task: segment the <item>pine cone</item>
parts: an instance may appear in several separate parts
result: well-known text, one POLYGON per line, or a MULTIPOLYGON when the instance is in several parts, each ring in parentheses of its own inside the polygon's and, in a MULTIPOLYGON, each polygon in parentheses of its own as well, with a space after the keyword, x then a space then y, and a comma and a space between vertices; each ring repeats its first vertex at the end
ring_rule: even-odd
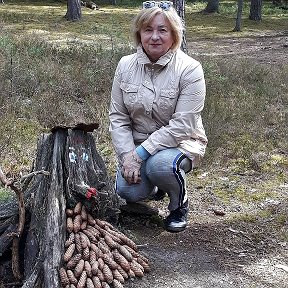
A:
POLYGON ((74 225, 73 230, 75 233, 76 233, 80 231, 81 227, 82 221, 81 215, 76 215, 73 221, 73 227, 74 225))
POLYGON ((84 249, 88 247, 90 247, 90 241, 86 234, 82 233, 84 232, 79 232, 80 237, 81 247, 84 249))
POLYGON ((132 240, 122 233, 120 233, 119 236, 120 240, 135 251, 138 251, 137 245, 132 240))
POLYGON ((87 210, 86 212, 86 208, 83 204, 81 211, 81 216, 83 221, 87 221, 88 217, 87 210))
POLYGON ((84 268, 85 261, 82 259, 80 259, 80 260, 76 266, 74 270, 74 274, 77 279, 82 273, 84 268))
POLYGON ((68 268, 66 269, 71 269, 75 268, 78 263, 82 257, 82 255, 80 254, 75 254, 68 262, 66 266, 68 268))
MULTIPOLYGON (((106 264, 112 269, 116 269, 118 266, 118 265, 111 257, 106 254, 104 254, 103 259, 106 264)), ((112 255, 111 255, 112 257, 114 256, 112 255)))
POLYGON ((102 271, 106 282, 110 284, 112 283, 113 279, 113 274, 111 270, 107 264, 104 264, 103 270, 102 271))
POLYGON ((131 266, 131 270, 134 272, 135 276, 139 277, 143 277, 144 275, 144 269, 139 263, 134 260, 133 260, 130 265, 131 266))
POLYGON ((113 275, 114 279, 115 281, 115 279, 122 283, 126 282, 125 281, 124 277, 122 276, 118 269, 114 269, 116 270, 112 270, 113 275))
POLYGON ((143 267, 145 273, 146 271, 146 273, 150 272, 150 268, 149 263, 144 261, 143 258, 139 257, 138 257, 136 261, 143 267))
POLYGON ((127 245, 123 245, 124 247, 125 248, 130 252, 133 257, 137 258, 139 255, 139 253, 129 246, 127 245))
POLYGON ((98 267, 101 271, 103 268, 105 263, 104 262, 102 258, 98 258, 97 262, 98 260, 98 267))
POLYGON ((67 249, 63 257, 63 260, 66 262, 68 262, 71 258, 75 250, 75 245, 74 243, 70 245, 67 249))
POLYGON ((97 258, 102 258, 104 254, 103 253, 100 248, 93 243, 92 242, 90 247, 96 254, 97 258))
MULTIPOLYGON (((75 234, 72 232, 71 232, 68 237, 68 238, 65 242, 65 248, 69 247, 70 245, 74 243, 75 239, 75 234)), ((73 226, 73 222, 72 220, 72 224, 73 226)))
POLYGON ((60 279, 61 284, 65 287, 65 286, 70 284, 70 282, 66 272, 65 268, 61 267, 59 271, 60 279))
POLYGON ((82 207, 82 203, 80 202, 78 202, 74 208, 74 213, 75 215, 79 215, 81 213, 82 207))
POLYGON ((100 238, 100 231, 94 227, 90 225, 87 225, 87 230, 91 232, 94 237, 98 239, 100 238))
POLYGON ((92 264, 91 269, 91 271, 93 275, 97 275, 98 267, 99 266, 98 261, 96 261, 92 264))
POLYGON ((129 262, 132 261, 133 257, 131 253, 123 246, 119 246, 118 250, 129 262))
POLYGON ((83 233, 85 233, 88 237, 91 242, 96 243, 98 242, 97 239, 89 229, 85 229, 84 231, 83 229, 83 233))
POLYGON ((73 230, 73 219, 71 217, 67 217, 66 222, 66 229, 68 233, 71 233, 73 230))
POLYGON ((92 277, 92 268, 89 262, 87 261, 85 261, 84 264, 84 269, 86 270, 87 274, 88 277, 92 277))
POLYGON ((79 233, 75 233, 75 239, 76 251, 81 254, 82 254, 83 248, 82 250, 81 238, 79 233))
POLYGON ((74 211, 71 209, 66 209, 66 213, 67 217, 72 217, 74 215, 74 211))
POLYGON ((106 227, 105 226, 105 225, 101 220, 96 218, 95 220, 96 224, 102 228, 106 227))
POLYGON ((82 255, 84 260, 89 260, 90 256, 89 247, 87 247, 83 250, 82 255))
POLYGON ((119 247, 119 245, 120 244, 116 243, 108 234, 104 236, 104 239, 107 244, 111 249, 115 249, 119 247))
POLYGON ((125 280, 126 280, 130 277, 129 276, 125 270, 119 265, 118 265, 117 269, 121 275, 122 275, 125 280))
POLYGON ((85 286, 87 278, 87 274, 85 270, 84 270, 81 275, 79 279, 79 281, 77 285, 77 288, 85 288, 85 286))
POLYGON ((89 260, 91 265, 92 265, 97 261, 97 257, 95 251, 94 250, 90 250, 89 254, 90 252, 90 255, 89 260))
POLYGON ((110 288, 110 285, 106 282, 104 282, 106 281, 102 282, 102 288, 110 288))
POLYGON ((94 288, 94 285, 92 279, 88 278, 87 277, 86 283, 86 287, 89 288, 94 288))
POLYGON ((127 273, 130 278, 135 278, 136 276, 133 270, 131 268, 127 273))
POLYGON ((67 275, 71 284, 77 285, 78 281, 74 274, 72 270, 67 270, 67 275))
POLYGON ((113 287, 116 288, 123 288, 123 286, 120 281, 119 281, 116 279, 114 279, 113 282, 113 287))
POLYGON ((90 225, 94 226, 96 222, 92 215, 91 216, 88 212, 87 216, 87 220, 90 225))
POLYGON ((87 221, 82 221, 81 225, 80 229, 81 227, 81 230, 85 230, 87 227, 87 221))
POLYGON ((101 282, 105 280, 105 278, 103 272, 99 269, 98 268, 97 275, 97 276, 101 282))
POLYGON ((92 277, 92 280, 95 288, 102 288, 101 282, 99 278, 97 276, 93 276, 95 277, 92 277))
POLYGON ((113 250, 113 252, 112 252, 115 262, 117 262, 125 271, 129 271, 130 269, 130 265, 128 261, 123 255, 118 252, 118 250, 113 250))

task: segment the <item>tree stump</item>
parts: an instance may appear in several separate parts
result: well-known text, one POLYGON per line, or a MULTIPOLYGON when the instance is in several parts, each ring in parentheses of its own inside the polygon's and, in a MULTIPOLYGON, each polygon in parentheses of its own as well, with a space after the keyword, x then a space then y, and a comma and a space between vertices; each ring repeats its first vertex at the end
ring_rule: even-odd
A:
POLYGON ((11 267, 12 255, 11 248, 13 240, 11 233, 17 232, 18 220, 18 204, 16 198, 7 203, 0 203, 0 288, 1 283, 6 286, 39 287, 61 287, 59 276, 59 268, 63 262, 64 244, 66 237, 66 209, 75 207, 76 203, 81 202, 94 217, 108 221, 113 224, 117 223, 119 211, 119 201, 112 182, 107 174, 105 163, 97 151, 92 134, 86 131, 79 126, 73 127, 56 127, 51 133, 41 135, 37 147, 37 153, 33 171, 45 171, 49 173, 40 173, 29 179, 27 178, 23 192, 26 214, 24 231, 19 241, 20 245, 20 268, 23 278, 19 281, 13 277, 11 267))

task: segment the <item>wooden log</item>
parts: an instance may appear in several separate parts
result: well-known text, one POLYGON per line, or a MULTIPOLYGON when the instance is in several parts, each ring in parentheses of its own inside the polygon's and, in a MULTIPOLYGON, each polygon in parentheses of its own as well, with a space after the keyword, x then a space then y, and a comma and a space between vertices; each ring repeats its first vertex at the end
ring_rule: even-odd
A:
MULTIPOLYGON (((119 208, 118 197, 115 192, 113 183, 108 176, 104 162, 97 150, 92 134, 75 128, 71 129, 58 127, 51 133, 41 135, 38 141, 34 171, 44 171, 48 173, 34 173, 24 192, 24 200, 27 213, 24 236, 20 239, 18 244, 22 247, 20 263, 21 271, 24 275, 22 286, 27 288, 44 287, 61 287, 58 270, 61 265, 64 252, 64 242, 66 238, 66 216, 65 211, 67 207, 73 208, 80 200, 87 208, 90 214, 116 223, 118 218, 119 208)), ((5 204, 0 203, 0 253, 4 254, 12 246, 12 240, 7 237, 8 231, 17 232, 18 209, 16 198, 5 204)))

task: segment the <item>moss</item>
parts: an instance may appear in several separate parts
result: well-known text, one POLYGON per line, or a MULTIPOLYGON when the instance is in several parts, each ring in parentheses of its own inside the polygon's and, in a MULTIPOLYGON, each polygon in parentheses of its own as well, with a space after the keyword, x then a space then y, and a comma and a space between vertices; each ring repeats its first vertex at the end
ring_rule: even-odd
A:
POLYGON ((6 201, 12 198, 12 194, 11 191, 2 187, 0 187, 0 202, 5 201, 6 201))

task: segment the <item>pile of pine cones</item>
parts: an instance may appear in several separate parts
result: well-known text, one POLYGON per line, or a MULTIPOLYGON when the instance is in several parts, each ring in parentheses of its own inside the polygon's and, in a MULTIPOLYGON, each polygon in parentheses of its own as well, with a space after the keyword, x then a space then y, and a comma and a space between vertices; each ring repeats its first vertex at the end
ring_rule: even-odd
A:
POLYGON ((104 220, 94 219, 87 211, 84 205, 79 201, 74 209, 66 209, 67 221, 67 239, 65 243, 66 250, 63 259, 65 264, 59 271, 62 286, 66 288, 108 288, 110 287, 119 288, 123 287, 123 283, 129 278, 139 277, 143 277, 144 273, 150 271, 147 258, 137 252, 137 247, 135 243, 125 235, 116 229, 111 224, 104 220))

